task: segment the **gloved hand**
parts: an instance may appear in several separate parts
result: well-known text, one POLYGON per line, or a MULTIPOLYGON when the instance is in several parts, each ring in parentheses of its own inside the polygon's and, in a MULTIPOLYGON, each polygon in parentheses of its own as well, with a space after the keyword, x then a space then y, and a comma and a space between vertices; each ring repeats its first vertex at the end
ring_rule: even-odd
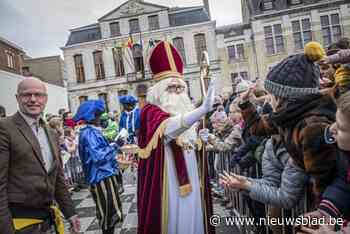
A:
POLYGON ((208 89, 207 95, 204 100, 200 108, 204 108, 202 109, 207 113, 213 110, 214 108, 216 90, 215 89, 215 83, 216 79, 212 79, 210 82, 208 89))
POLYGON ((117 142, 118 142, 119 139, 121 139, 125 141, 128 137, 129 135, 128 131, 124 128, 123 127, 115 138, 114 141, 117 142))
POLYGON ((215 79, 211 80, 208 90, 207 96, 205 98, 202 105, 189 113, 185 114, 184 119, 184 121, 185 125, 190 126, 191 126, 196 122, 201 119, 204 115, 213 110, 213 106, 215 101, 215 79))
POLYGON ((207 143, 208 142, 209 134, 209 129, 205 128, 203 130, 202 128, 199 132, 199 136, 203 142, 207 143))

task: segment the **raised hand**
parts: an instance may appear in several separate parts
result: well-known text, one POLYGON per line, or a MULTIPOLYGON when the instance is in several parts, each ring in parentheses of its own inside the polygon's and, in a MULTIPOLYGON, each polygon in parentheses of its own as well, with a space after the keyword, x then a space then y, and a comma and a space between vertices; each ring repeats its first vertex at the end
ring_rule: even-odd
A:
POLYGON ((215 82, 216 78, 212 79, 209 85, 208 90, 207 96, 205 98, 203 102, 202 106, 207 113, 213 110, 214 109, 213 105, 214 107, 216 93, 215 86, 215 82))

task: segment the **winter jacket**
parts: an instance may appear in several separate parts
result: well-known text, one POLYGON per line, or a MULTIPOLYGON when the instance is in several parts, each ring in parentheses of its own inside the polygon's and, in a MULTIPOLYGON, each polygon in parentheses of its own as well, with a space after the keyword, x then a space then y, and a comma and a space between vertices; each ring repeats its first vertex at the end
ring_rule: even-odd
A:
POLYGON ((238 149, 239 150, 236 155, 235 153, 233 159, 237 162, 240 168, 244 170, 249 168, 253 166, 258 162, 261 166, 263 154, 265 149, 265 145, 268 139, 269 138, 263 137, 258 137, 252 136, 248 138, 250 140, 246 143, 245 147, 238 149))
POLYGON ((295 165, 285 148, 281 143, 273 139, 269 139, 266 144, 262 162, 262 169, 263 175, 261 179, 249 179, 251 183, 251 186, 249 190, 249 195, 252 199, 277 207, 289 209, 294 207, 302 196, 308 177, 303 169, 295 165))
POLYGON ((340 151, 338 155, 337 161, 337 165, 338 175, 331 185, 326 189, 322 196, 323 200, 321 201, 319 209, 324 212, 335 218, 342 217, 347 216, 345 217, 350 217, 350 152, 346 152, 340 151))
POLYGON ((336 174, 335 168, 337 151, 335 145, 326 144, 323 136, 324 130, 327 126, 335 121, 336 106, 332 98, 328 95, 314 94, 297 99, 289 100, 277 109, 277 111, 269 115, 263 115, 259 116, 256 111, 254 106, 248 101, 239 105, 242 110, 242 115, 249 128, 250 134, 262 136, 278 134, 282 137, 283 142, 288 152, 296 165, 305 170, 307 174, 314 178, 315 184, 315 188, 319 191, 323 191, 331 182, 336 174))

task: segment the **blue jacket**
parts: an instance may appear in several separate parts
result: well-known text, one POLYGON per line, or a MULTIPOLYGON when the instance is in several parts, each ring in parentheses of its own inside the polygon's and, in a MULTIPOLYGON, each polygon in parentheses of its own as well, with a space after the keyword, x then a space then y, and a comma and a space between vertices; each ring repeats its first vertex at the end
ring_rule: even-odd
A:
POLYGON ((129 134, 128 143, 134 143, 133 140, 133 139, 136 135, 136 129, 137 131, 140 127, 140 110, 139 108, 135 108, 131 113, 129 119, 128 116, 128 115, 124 110, 121 114, 119 125, 119 131, 123 128, 127 129, 129 134))
POLYGON ((79 141, 79 154, 82 163, 86 181, 91 185, 98 183, 104 179, 117 174, 118 170, 118 164, 116 160, 116 149, 112 146, 110 146, 106 138, 102 134, 101 130, 97 129, 98 128, 88 125, 80 130, 79 141))

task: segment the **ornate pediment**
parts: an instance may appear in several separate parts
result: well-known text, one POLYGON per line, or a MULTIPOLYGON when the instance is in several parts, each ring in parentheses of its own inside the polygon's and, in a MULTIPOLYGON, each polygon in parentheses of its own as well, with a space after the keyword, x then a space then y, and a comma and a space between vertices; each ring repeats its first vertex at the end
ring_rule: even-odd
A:
POLYGON ((131 17, 142 14, 147 14, 147 13, 160 11, 168 9, 168 7, 163 6, 150 3, 139 0, 130 0, 125 3, 121 5, 117 8, 108 13, 99 19, 99 21, 106 21, 120 18, 131 17))
POLYGON ((140 14, 145 12, 145 7, 140 4, 140 3, 133 1, 131 2, 120 9, 120 14, 126 16, 140 14))

